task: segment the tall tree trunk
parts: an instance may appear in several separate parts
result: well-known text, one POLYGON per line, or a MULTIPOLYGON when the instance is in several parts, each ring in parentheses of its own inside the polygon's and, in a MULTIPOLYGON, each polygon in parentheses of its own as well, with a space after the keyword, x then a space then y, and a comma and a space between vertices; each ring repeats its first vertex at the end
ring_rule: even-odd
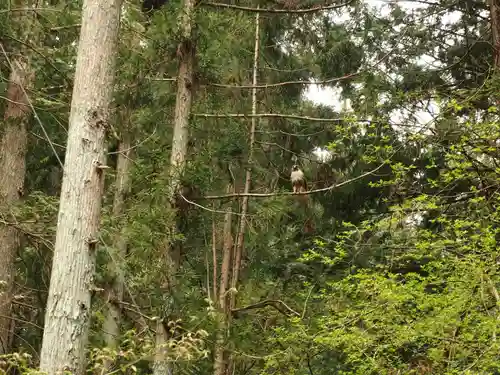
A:
MULTIPOLYGON (((227 335, 230 313, 227 302, 229 300, 227 295, 231 270, 231 261, 233 246, 232 223, 232 205, 228 204, 224 218, 223 239, 223 249, 218 298, 219 318, 219 322, 216 334, 214 356, 214 375, 222 375, 226 374, 227 365, 226 358, 225 342, 227 335)), ((234 192, 233 184, 229 184, 226 190, 228 194, 234 192)))
MULTIPOLYGON (((111 288, 108 292, 109 298, 107 299, 119 302, 123 300, 124 286, 124 274, 122 265, 126 255, 127 245, 123 232, 124 221, 122 218, 124 214, 125 198, 130 190, 130 171, 132 163, 132 156, 133 152, 131 146, 130 137, 127 131, 125 131, 119 144, 118 151, 114 197, 112 215, 117 220, 117 224, 120 228, 115 235, 111 262, 111 266, 114 270, 114 279, 111 288)), ((120 328, 121 312, 116 303, 108 303, 106 314, 103 326, 105 342, 108 348, 113 349, 117 349, 117 339, 120 334, 120 328)), ((113 363, 109 362, 104 365, 104 373, 107 373, 113 363)))
MULTIPOLYGON (((25 90, 33 83, 34 75, 30 70, 29 63, 21 56, 11 60, 11 71, 7 93, 7 105, 4 117, 3 126, 0 132, 1 136, 0 143, 0 212, 5 219, 15 222, 12 216, 12 211, 19 202, 23 193, 26 167, 25 160, 27 145, 27 125, 30 109, 25 90)), ((12 332, 11 315, 11 307, 13 292, 14 266, 15 257, 19 246, 19 233, 14 227, 6 224, 0 224, 0 256, 2 260, 0 264, 0 354, 5 354, 9 352, 12 332)))
POLYGON ((95 269, 95 254, 97 243, 103 185, 103 178, 105 154, 105 142, 109 118, 109 110, 113 89, 115 59, 121 8, 121 0, 85 0, 83 5, 81 29, 69 123, 69 127, 56 237, 41 353, 41 370, 49 375, 60 374, 65 370, 77 375, 85 373, 85 347, 87 343, 90 314, 91 294, 95 269))
POLYGON ((492 35, 494 50, 494 57, 495 67, 500 70, 500 0, 490 0, 490 13, 491 21, 492 35))
MULTIPOLYGON (((24 184, 26 168, 25 158, 27 149, 28 136, 27 127, 31 110, 27 92, 34 82, 35 76, 29 56, 31 52, 19 43, 14 50, 15 54, 12 59, 5 58, 10 67, 10 74, 7 91, 7 101, 3 123, 0 127, 0 214, 8 221, 16 222, 12 214, 24 193, 24 184)), ((17 229, 3 222, 0 226, 0 256, 2 260, 0 264, 0 354, 5 354, 10 352, 14 326, 14 322, 11 318, 11 308, 13 293, 13 283, 15 275, 14 265, 16 255, 20 245, 20 235, 17 229)), ((33 45, 38 39, 38 35, 33 14, 22 12, 12 14, 12 25, 19 35, 19 40, 29 40, 33 45)), ((11 1, 11 6, 20 8, 35 5, 31 1, 25 0, 11 1)), ((2 52, 5 53, 4 48, 2 44, 2 52)))
MULTIPOLYGON (((192 100, 193 68, 195 51, 192 36, 194 5, 194 0, 184 0, 182 13, 179 22, 182 32, 182 39, 177 51, 180 59, 177 81, 177 91, 172 142, 172 149, 168 172, 169 180, 169 190, 167 198, 167 204, 171 209, 175 209, 175 201, 181 188, 181 179, 185 166, 188 147, 189 133, 189 118, 191 110, 192 100)), ((169 365, 166 347, 167 334, 158 325, 156 336, 156 353, 153 366, 153 375, 171 375, 172 371, 169 365)), ((178 250, 173 245, 174 238, 170 238, 166 246, 165 253, 167 266, 168 288, 172 291, 175 287, 175 274, 179 266, 180 254, 174 254, 178 250)), ((173 222, 171 233, 175 234, 177 230, 177 223, 173 222)))
MULTIPOLYGON (((251 120, 251 125, 249 137, 249 150, 244 190, 245 195, 250 192, 251 184, 253 160, 253 154, 257 121, 257 91, 256 87, 257 83, 258 66, 260 45, 260 13, 257 13, 255 20, 255 34, 254 55, 253 76, 252 85, 253 83, 252 96, 252 114, 254 115, 251 120)), ((230 317, 230 312, 234 307, 236 303, 236 292, 239 280, 244 243, 244 238, 246 230, 246 217, 248 210, 248 196, 244 196, 242 200, 240 222, 232 265, 232 272, 231 287, 233 291, 230 295, 230 302, 227 315, 228 322, 230 317)), ((226 369, 226 373, 230 372, 234 367, 234 362, 230 358, 229 363, 225 364, 226 369)), ((229 322, 226 327, 229 329, 229 322)))
MULTIPOLYGON (((257 121, 257 117, 255 116, 257 113, 257 90, 255 86, 257 85, 257 79, 260 41, 260 13, 257 13, 255 21, 255 40, 254 55, 253 78, 252 101, 252 114, 254 115, 251 120, 251 125, 249 137, 249 147, 248 164, 245 181, 244 192, 246 194, 250 193, 253 158, 253 152, 255 140, 255 133, 257 121)), ((237 289, 237 286, 240 272, 246 226, 246 217, 248 209, 248 196, 244 196, 242 200, 241 209, 240 225, 237 238, 235 256, 233 260, 233 271, 231 285, 232 289, 237 289)), ((230 309, 234 308, 235 302, 235 294, 232 292, 231 297, 230 309)))

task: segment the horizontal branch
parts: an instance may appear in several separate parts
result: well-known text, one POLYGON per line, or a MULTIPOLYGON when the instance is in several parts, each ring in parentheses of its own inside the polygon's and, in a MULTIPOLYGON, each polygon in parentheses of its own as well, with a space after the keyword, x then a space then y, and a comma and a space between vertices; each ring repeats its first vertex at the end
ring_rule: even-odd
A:
POLYGON ((316 6, 311 8, 303 9, 297 9, 293 10, 289 9, 265 9, 242 6, 235 5, 223 3, 211 2, 202 2, 201 5, 218 8, 226 8, 251 12, 256 13, 263 13, 286 14, 302 14, 313 13, 319 11, 337 9, 351 4, 354 0, 350 0, 345 3, 321 6, 316 6))
POLYGON ((58 31, 71 28, 77 28, 81 27, 81 23, 79 23, 75 24, 67 25, 55 27, 50 28, 49 30, 53 32, 54 31, 58 31))
MULTIPOLYGON (((275 83, 255 85, 234 85, 228 84, 210 83, 200 84, 200 86, 209 87, 214 87, 232 89, 265 89, 290 85, 324 85, 333 83, 348 79, 356 76, 362 73, 364 71, 360 71, 345 75, 340 77, 336 77, 322 80, 310 81, 311 80, 304 81, 300 80, 279 82, 275 83)), ((155 78, 151 77, 150 80, 153 81, 172 82, 176 82, 177 79, 174 77, 160 78, 155 78)))
MULTIPOLYGON (((185 202, 194 206, 213 213, 226 214, 231 213, 232 215, 239 216, 243 216, 243 214, 237 212, 224 210, 218 210, 209 208, 192 201, 188 199, 183 195, 179 193, 178 195, 182 198, 185 202)), ((245 214, 245 216, 254 216, 249 214, 245 214)), ((203 198, 198 198, 201 199, 203 198)))
POLYGON ((62 9, 44 7, 46 8, 33 8, 29 7, 27 8, 16 8, 0 10, 0 14, 7 13, 12 12, 10 13, 19 12, 39 12, 43 11, 58 12, 62 12, 62 9))
POLYGON ((373 174, 387 164, 388 161, 385 161, 376 168, 372 170, 362 174, 356 177, 342 182, 338 184, 334 184, 330 186, 323 188, 302 192, 286 192, 264 193, 237 193, 222 195, 216 195, 201 197, 198 199, 205 199, 209 200, 214 199, 222 199, 234 197, 256 197, 260 198, 267 197, 279 196, 292 195, 308 195, 322 192, 326 192, 346 185, 356 181, 373 174))
POLYGON ((291 81, 287 81, 275 83, 256 85, 236 85, 222 84, 210 83, 206 85, 208 86, 217 87, 221 88, 242 89, 251 89, 255 88, 258 89, 262 89, 292 85, 296 85, 300 84, 305 85, 324 85, 348 79, 358 75, 362 72, 361 71, 348 74, 340 77, 336 77, 328 79, 313 81, 303 81, 299 80, 291 81))
POLYGON ((293 115, 274 113, 247 114, 221 114, 199 113, 194 113, 191 115, 195 117, 210 118, 250 118, 254 117, 261 118, 287 118, 292 119, 312 121, 323 122, 331 122, 336 121, 338 122, 346 120, 342 118, 321 118, 306 116, 297 115, 293 115))
POLYGON ((300 314, 294 310, 290 308, 287 304, 280 300, 265 300, 260 302, 240 308, 231 310, 232 314, 236 313, 249 310, 261 308, 269 306, 273 307, 277 310, 283 314, 288 316, 293 315, 300 316, 300 314))
POLYGON ((151 81, 155 81, 170 82, 176 82, 178 78, 174 77, 161 78, 155 77, 145 77, 151 81))

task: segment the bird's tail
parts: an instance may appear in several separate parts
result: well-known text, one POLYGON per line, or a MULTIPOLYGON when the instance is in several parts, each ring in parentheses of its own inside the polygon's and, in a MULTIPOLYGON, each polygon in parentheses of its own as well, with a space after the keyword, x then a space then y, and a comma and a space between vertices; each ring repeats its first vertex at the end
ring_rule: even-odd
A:
MULTIPOLYGON (((298 193, 297 198, 302 204, 307 204, 309 199, 309 196, 306 194, 299 194, 298 193)), ((300 186, 298 190, 299 193, 303 193, 307 191, 305 187, 304 186, 300 186)))

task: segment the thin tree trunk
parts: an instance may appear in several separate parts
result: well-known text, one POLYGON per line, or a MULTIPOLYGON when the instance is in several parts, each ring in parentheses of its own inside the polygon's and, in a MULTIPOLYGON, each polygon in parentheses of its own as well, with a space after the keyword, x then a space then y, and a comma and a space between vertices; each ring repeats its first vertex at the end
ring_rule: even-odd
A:
MULTIPOLYGON (((189 135, 189 117, 191 112, 192 98, 193 68, 195 51, 192 39, 194 0, 184 0, 182 14, 179 20, 182 30, 182 40, 178 49, 178 53, 180 60, 177 82, 177 91, 172 142, 172 149, 168 173, 169 179, 169 190, 167 198, 167 204, 171 209, 175 209, 175 202, 177 195, 181 188, 181 178, 184 171, 187 155, 189 135)), ((168 354, 166 350, 166 344, 167 336, 164 329, 157 327, 156 340, 156 353, 153 368, 153 375, 171 375, 172 371, 168 359, 168 354)), ((175 287, 175 274, 179 266, 180 254, 176 254, 176 250, 173 244, 174 238, 168 241, 165 249, 167 265, 168 288, 172 291, 175 287)), ((173 238, 177 229, 177 223, 174 222, 172 228, 173 238)))
MULTIPOLYGON (((232 251, 234 243, 232 233, 232 205, 228 204, 224 219, 224 228, 223 255, 221 267, 221 277, 219 291, 219 305, 222 311, 225 311, 227 308, 226 300, 227 302, 227 292, 228 288, 231 269, 230 268, 232 255, 232 251)), ((227 188, 227 193, 229 194, 234 191, 232 184, 229 184, 227 188)))
MULTIPOLYGON (((130 190, 130 171, 132 163, 132 149, 129 135, 126 131, 119 144, 118 151, 115 190, 112 213, 121 229, 125 221, 122 218, 124 214, 125 198, 130 190)), ((124 292, 124 276, 122 264, 126 255, 127 243, 124 237, 123 230, 118 230, 114 239, 114 249, 111 261, 111 265, 114 270, 114 279, 112 287, 108 293, 110 298, 117 301, 122 301, 124 292)), ((113 349, 117 349, 117 340, 120 335, 120 330, 121 312, 116 303, 108 303, 107 310, 103 326, 105 342, 108 348, 113 349)), ((107 373, 112 364, 111 361, 104 365, 104 373, 107 373)))
MULTIPOLYGON (((227 294, 231 269, 231 261, 233 246, 232 223, 232 205, 228 204, 224 218, 223 241, 223 255, 222 259, 220 281, 218 298, 219 318, 219 323, 217 329, 215 343, 214 366, 214 375, 224 375, 227 369, 225 343, 227 335, 230 313, 227 303, 228 298, 227 294)), ((229 184, 226 190, 227 195, 234 192, 233 184, 229 184)))
MULTIPOLYGON (((31 112, 25 90, 33 83, 34 75, 30 70, 29 64, 22 56, 11 60, 11 71, 7 93, 7 104, 2 128, 0 132, 1 136, 0 143, 0 212, 4 218, 15 223, 12 213, 15 207, 20 201, 23 192, 26 166, 25 159, 27 148, 27 127, 28 117, 31 112)), ((0 354, 9 353, 12 332, 11 307, 13 293, 14 263, 19 244, 19 233, 15 227, 0 223, 0 256, 2 260, 0 264, 0 354)))
POLYGON ((98 231, 102 196, 105 153, 105 143, 113 85, 116 50, 122 0, 85 0, 83 6, 82 21, 69 123, 69 128, 52 270, 46 313, 41 355, 41 371, 49 375, 61 374, 66 370, 76 375, 85 373, 85 348, 88 338, 91 296, 95 269, 95 253, 98 240, 98 231))
POLYGON ((495 66, 498 70, 500 67, 500 0, 490 0, 490 13, 491 21, 492 35, 494 50, 494 58, 495 66))
MULTIPOLYGON (((213 289, 212 294, 212 300, 215 305, 217 304, 217 300, 218 296, 217 292, 218 280, 218 271, 217 264, 218 266, 217 247, 217 227, 215 221, 215 216, 213 213, 212 218, 212 247, 213 263, 212 280, 212 284, 213 289)), ((207 274, 209 271, 209 266, 207 260, 207 274)), ((209 281, 209 277, 207 277, 207 282, 209 281)), ((211 290, 208 287, 207 290, 211 290)))
MULTIPOLYGON (((254 55, 253 78, 252 82, 254 86, 252 90, 252 114, 254 115, 251 120, 251 125, 249 137, 249 147, 248 164, 245 181, 244 192, 246 194, 250 193, 253 161, 253 152, 255 140, 255 134, 257 122, 257 92, 256 86, 257 82, 258 67, 260 43, 260 13, 257 13, 255 20, 255 40, 254 55)), ((248 196, 244 196, 242 200, 240 222, 234 256, 232 262, 232 272, 231 287, 233 290, 230 294, 230 301, 227 313, 227 329, 229 330, 229 322, 231 317, 230 312, 235 306, 236 302, 236 291, 238 286, 244 242, 244 238, 246 230, 246 217, 248 210, 248 196)), ((234 362, 229 357, 229 363, 225 363, 225 374, 234 369, 234 362)))
MULTIPOLYGON (((246 226, 246 217, 248 209, 248 196, 245 195, 242 199, 240 225, 237 238, 235 256, 233 260, 233 271, 231 287, 236 290, 240 272, 246 226)), ((249 145, 248 166, 246 172, 246 176, 244 189, 244 193, 247 194, 250 192, 251 182, 251 176, 253 161, 253 151, 255 140, 255 133, 257 121, 257 117, 255 116, 257 113, 257 90, 255 86, 252 90, 252 114, 254 115, 251 120, 250 138, 249 145)), ((260 13, 257 12, 255 22, 255 42, 254 55, 253 78, 253 86, 257 85, 257 80, 259 53, 259 43, 260 37, 259 24, 260 26, 259 17, 260 13)), ((235 302, 235 294, 231 292, 231 298, 230 309, 234 308, 235 302)))

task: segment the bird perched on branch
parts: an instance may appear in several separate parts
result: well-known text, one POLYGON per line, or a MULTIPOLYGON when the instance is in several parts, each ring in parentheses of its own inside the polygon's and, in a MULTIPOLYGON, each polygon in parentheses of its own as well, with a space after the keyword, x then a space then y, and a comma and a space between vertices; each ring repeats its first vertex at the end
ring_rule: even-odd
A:
POLYGON ((292 170, 290 177, 292 185, 293 191, 295 193, 301 193, 307 191, 307 187, 305 177, 303 171, 297 166, 299 165, 293 165, 292 170))
MULTIPOLYGON (((293 193, 303 193, 307 191, 307 186, 304 173, 297 165, 293 165, 290 177, 291 183, 292 183, 293 193)), ((308 195, 304 194, 300 194, 295 197, 296 199, 302 206, 306 215, 303 232, 306 233, 314 233, 314 227, 310 210, 309 203, 309 199, 308 195)))

